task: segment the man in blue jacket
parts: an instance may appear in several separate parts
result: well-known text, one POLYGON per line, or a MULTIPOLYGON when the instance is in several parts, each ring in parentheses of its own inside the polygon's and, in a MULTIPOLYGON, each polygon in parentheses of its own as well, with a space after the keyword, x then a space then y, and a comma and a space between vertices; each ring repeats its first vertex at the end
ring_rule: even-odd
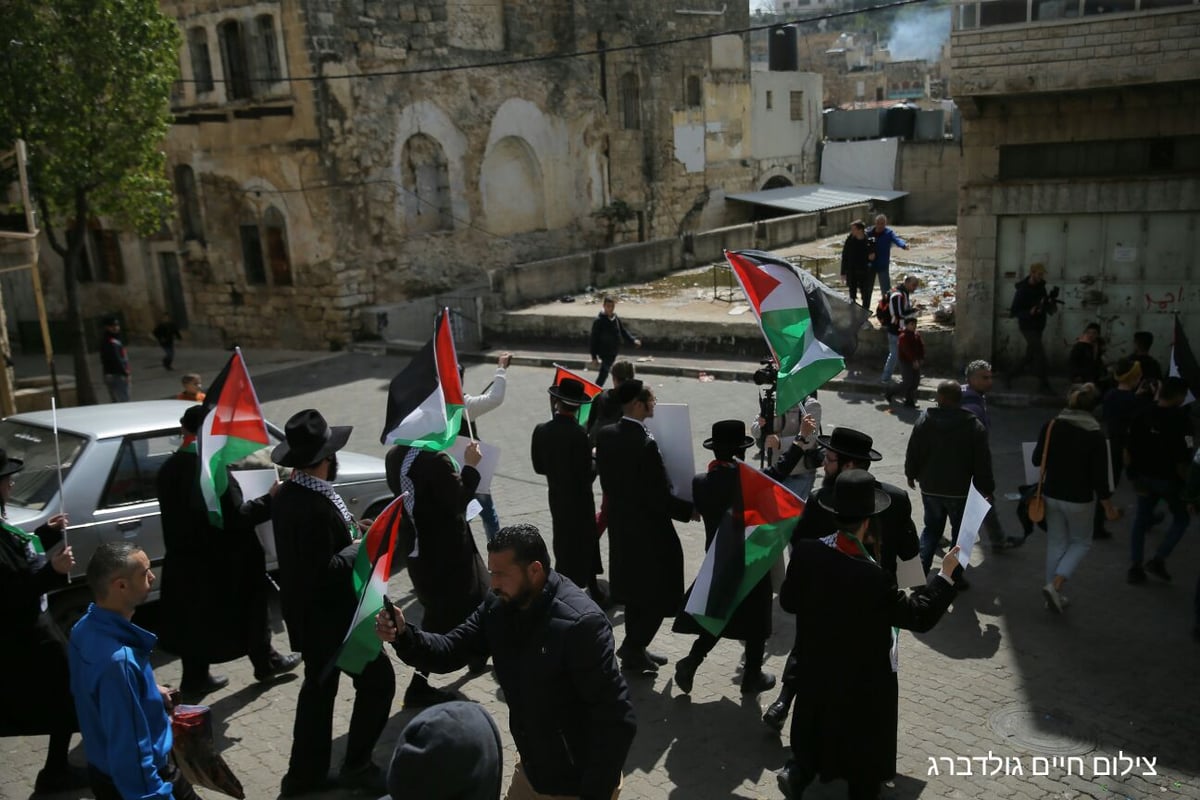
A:
POLYGON ((70 682, 87 754, 90 783, 96 800, 140 800, 144 798, 168 798, 172 800, 200 800, 170 757, 173 739, 169 714, 174 705, 168 688, 157 685, 149 657, 157 640, 155 635, 130 622, 136 607, 147 598, 155 579, 147 554, 131 542, 119 541, 101 544, 87 566, 86 579, 96 598, 85 616, 73 627, 69 648, 70 682))
POLYGON ((875 258, 871 263, 877 274, 881 293, 886 297, 891 289, 890 276, 890 254, 893 244, 905 250, 909 249, 908 243, 887 226, 888 219, 885 215, 881 214, 876 216, 872 230, 868 232, 868 238, 874 241, 875 258))

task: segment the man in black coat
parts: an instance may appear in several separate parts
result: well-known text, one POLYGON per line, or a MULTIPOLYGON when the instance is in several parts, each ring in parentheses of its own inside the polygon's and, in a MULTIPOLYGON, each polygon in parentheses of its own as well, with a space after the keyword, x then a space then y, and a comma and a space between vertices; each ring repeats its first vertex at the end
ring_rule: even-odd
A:
MULTIPOLYGON (((424 629, 439 633, 448 632, 468 617, 488 593, 488 576, 466 518, 466 508, 478 488, 481 476, 476 468, 482 458, 478 444, 473 443, 466 448, 461 475, 448 454, 401 445, 393 447, 385 457, 388 486, 396 496, 408 491, 399 534, 399 551, 407 556, 407 569, 424 612, 422 623, 424 629)), ((415 672, 405 692, 405 707, 427 706, 453 699, 454 695, 429 686, 426 674, 415 672)), ((472 673, 482 671, 486 662, 481 661, 471 664, 472 673)))
POLYGON ((618 651, 624 669, 643 674, 653 674, 668 659, 646 651, 665 617, 677 614, 683 593, 683 553, 672 520, 687 521, 692 518, 692 504, 673 495, 660 450, 643 423, 653 415, 656 399, 651 389, 635 378, 622 384, 617 397, 622 404, 624 417, 615 424, 603 428, 597 440, 596 461, 602 487, 607 496, 610 551, 609 563, 612 600, 625 605, 625 639, 618 651))
POLYGON ((612 365, 611 372, 613 386, 604 390, 592 399, 591 411, 587 421, 587 430, 590 443, 594 447, 600 430, 604 427, 617 422, 623 414, 622 405, 616 398, 616 394, 621 384, 635 377, 635 369, 632 362, 625 360, 619 360, 612 365))
POLYGON ((615 800, 621 784, 623 765, 637 728, 627 685, 617 669, 611 625, 605 615, 579 588, 550 569, 547 548, 538 530, 530 524, 505 527, 487 546, 493 593, 461 624, 445 634, 430 633, 407 623, 399 608, 392 618, 386 609, 377 616, 377 634, 382 641, 392 642, 400 659, 420 670, 452 672, 477 659, 491 657, 510 715, 510 728, 519 756, 508 797, 565 796, 591 800, 615 800))
MULTIPOLYGON (((295 468, 289 480, 279 489, 272 503, 272 518, 280 572, 282 609, 292 647, 303 655, 304 678, 299 692, 288 773, 282 779, 281 796, 294 796, 329 789, 326 775, 331 758, 332 720, 340 673, 332 664, 353 619, 358 603, 353 581, 354 564, 367 521, 360 527, 332 486, 337 474, 336 452, 344 446, 350 435, 351 427, 330 427, 318 411, 310 409, 296 413, 285 425, 286 441, 274 449, 271 459, 278 465, 295 468)), ((356 693, 339 781, 346 788, 367 788, 378 795, 384 792, 383 772, 371 762, 371 753, 388 720, 395 687, 391 663, 382 651, 353 681, 356 693)))
POLYGON ((208 410, 198 404, 188 409, 180 420, 183 437, 182 446, 164 462, 156 478, 165 549, 161 595, 163 622, 160 638, 164 648, 181 656, 183 670, 180 691, 200 696, 229 684, 227 677, 210 675, 209 665, 249 655, 259 682, 296 668, 300 661, 299 654, 284 656, 272 648, 269 621, 269 589, 264 552, 253 527, 270 519, 272 494, 244 503, 241 489, 231 470, 227 470, 227 488, 220 498, 223 526, 212 525, 200 487, 196 438, 208 410))
MULTIPOLYGON (((852 469, 867 471, 871 463, 882 459, 882 455, 872 447, 873 439, 867 434, 848 428, 835 428, 829 436, 818 436, 818 443, 824 450, 824 476, 822 485, 808 500, 804 514, 793 534, 793 541, 824 538, 836 531, 837 525, 833 515, 820 500, 831 491, 839 474, 852 469)), ((875 488, 888 496, 889 504, 880 513, 872 518, 872 528, 880 543, 880 551, 877 560, 881 568, 895 578, 898 560, 908 560, 919 555, 919 539, 912 518, 911 503, 906 491, 900 487, 875 480, 875 488)), ((797 689, 797 653, 794 647, 786 662, 783 677, 783 688, 778 699, 769 706, 763 717, 764 723, 774 730, 781 731, 797 689)))
POLYGON ((596 574, 600 572, 600 553, 595 521, 595 506, 592 488, 594 476, 590 444, 586 433, 578 421, 579 407, 590 402, 580 381, 568 378, 548 390, 554 404, 555 412, 551 420, 535 426, 531 442, 531 458, 535 473, 546 476, 553 529, 554 570, 573 581, 582 589, 594 586, 596 574))
POLYGON ((1010 307, 1010 316, 1017 319, 1019 329, 1026 342, 1026 349, 1023 359, 1008 375, 1008 384, 1028 370, 1038 378, 1040 389, 1045 392, 1053 391, 1048 381, 1046 354, 1042 339, 1048 316, 1053 314, 1057 309, 1054 299, 1048 293, 1046 287, 1046 267, 1039 262, 1031 265, 1028 275, 1016 284, 1013 300, 1010 307))
POLYGON ((851 800, 873 800, 880 796, 881 784, 895 775, 898 704, 894 627, 923 632, 934 626, 956 595, 950 576, 957 564, 957 547, 948 552, 940 573, 909 595, 898 589, 894 578, 878 566, 880 542, 869 521, 888 507, 889 499, 865 470, 849 470, 838 475, 832 490, 822 494, 819 504, 834 515, 836 532, 820 540, 798 541, 779 598, 784 611, 795 614, 799 661, 799 695, 791 729, 792 760, 779 774, 779 785, 786 798, 799 798, 811 780, 847 779, 851 800), (830 687, 831 676, 837 676, 838 687, 830 687))
POLYGON ((596 380, 597 385, 603 385, 618 354, 622 340, 637 347, 641 348, 641 341, 627 329, 615 313, 615 297, 605 296, 602 303, 603 311, 599 313, 593 323, 590 334, 589 345, 593 367, 598 365, 599 370, 596 380))

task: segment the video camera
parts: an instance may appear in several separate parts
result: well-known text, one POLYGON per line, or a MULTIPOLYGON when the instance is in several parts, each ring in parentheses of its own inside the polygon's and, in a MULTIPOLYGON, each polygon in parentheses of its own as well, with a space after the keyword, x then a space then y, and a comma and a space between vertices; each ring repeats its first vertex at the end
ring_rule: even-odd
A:
POLYGON ((1059 299, 1060 291, 1061 291, 1060 287, 1054 287, 1048 291, 1046 302, 1052 306, 1057 305, 1064 305, 1065 301, 1059 299))
POLYGON ((753 381, 755 385, 762 386, 770 386, 769 390, 773 390, 777 380, 778 374, 778 370, 772 359, 767 359, 759 362, 762 366, 753 373, 753 381))

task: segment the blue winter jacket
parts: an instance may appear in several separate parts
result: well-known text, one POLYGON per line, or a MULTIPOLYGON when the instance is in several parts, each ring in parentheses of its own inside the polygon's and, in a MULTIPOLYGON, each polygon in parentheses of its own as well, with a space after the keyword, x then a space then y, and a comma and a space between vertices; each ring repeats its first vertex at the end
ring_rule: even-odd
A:
POLYGON ((873 227, 868 229, 868 236, 874 238, 876 256, 872 264, 875 270, 881 272, 887 270, 890 266, 890 254, 892 246, 896 245, 903 249, 907 249, 907 242, 896 234, 890 227, 885 227, 882 233, 876 233, 873 227))
POLYGON ((109 777, 125 800, 172 797, 173 785, 160 779, 159 769, 165 766, 173 741, 171 726, 150 662, 150 654, 158 638, 116 613, 91 604, 87 613, 72 629, 69 645, 70 682, 89 764, 109 777))

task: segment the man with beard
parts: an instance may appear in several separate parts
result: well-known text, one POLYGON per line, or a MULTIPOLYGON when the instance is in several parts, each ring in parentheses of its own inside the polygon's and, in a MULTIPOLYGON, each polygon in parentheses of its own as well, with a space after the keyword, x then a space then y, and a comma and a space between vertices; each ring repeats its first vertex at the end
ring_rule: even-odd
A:
POLYGON ((611 589, 612 601, 625 604, 625 640, 618 651, 623 668, 642 675, 654 674, 668 659, 646 651, 665 618, 677 614, 684 589, 682 548, 671 520, 688 521, 692 516, 692 504, 674 496, 659 447, 645 427, 645 420, 653 416, 656 399, 651 389, 635 378, 622 384, 616 398, 622 403, 624 416, 618 422, 603 429, 597 439, 596 458, 601 485, 608 498, 611 589))
MULTIPOLYGON (((873 439, 865 433, 844 427, 833 429, 831 436, 818 436, 818 442, 825 450, 823 483, 806 504, 804 514, 793 534, 793 541, 823 538, 835 532, 838 527, 834 516, 821 501, 831 491, 838 475, 852 469, 867 471, 872 462, 882 460, 882 455, 872 448, 873 439)), ((872 533, 879 538, 880 550, 877 560, 883 571, 895 579, 898 560, 907 560, 919 555, 919 539, 912 518, 911 504, 907 494, 902 488, 875 480, 874 486, 890 500, 887 507, 871 519, 872 533)), ((763 717, 764 724, 776 731, 781 731, 797 691, 797 659, 798 639, 786 662, 782 680, 783 686, 779 698, 769 706, 763 717)))
MULTIPOLYGON (((272 451, 272 462, 295 470, 279 490, 272 504, 272 517, 280 574, 282 609, 292 648, 302 653, 304 675, 297 702, 289 767, 282 781, 280 795, 287 797, 330 789, 326 774, 330 763, 333 715, 340 672, 331 666, 355 613, 357 601, 352 572, 366 524, 361 528, 332 486, 337 474, 336 452, 346 444, 352 427, 330 427, 320 412, 310 409, 296 413, 285 425, 285 441, 272 451)), ((346 788, 364 788, 383 793, 383 772, 371 762, 371 753, 387 721, 394 692, 394 673, 388 658, 382 652, 353 679, 355 698, 339 784, 346 788)))
POLYGON ((445 634, 429 633, 407 623, 399 608, 386 609, 377 616, 376 633, 383 642, 392 642, 399 658, 417 669, 441 673, 456 671, 471 661, 492 656, 497 680, 510 711, 510 727, 519 757, 506 800, 558 797, 603 800, 617 798, 622 780, 622 768, 637 727, 627 686, 616 666, 611 625, 602 611, 575 585, 551 569, 547 548, 537 528, 529 524, 505 527, 487 546, 492 593, 464 622, 445 634))

